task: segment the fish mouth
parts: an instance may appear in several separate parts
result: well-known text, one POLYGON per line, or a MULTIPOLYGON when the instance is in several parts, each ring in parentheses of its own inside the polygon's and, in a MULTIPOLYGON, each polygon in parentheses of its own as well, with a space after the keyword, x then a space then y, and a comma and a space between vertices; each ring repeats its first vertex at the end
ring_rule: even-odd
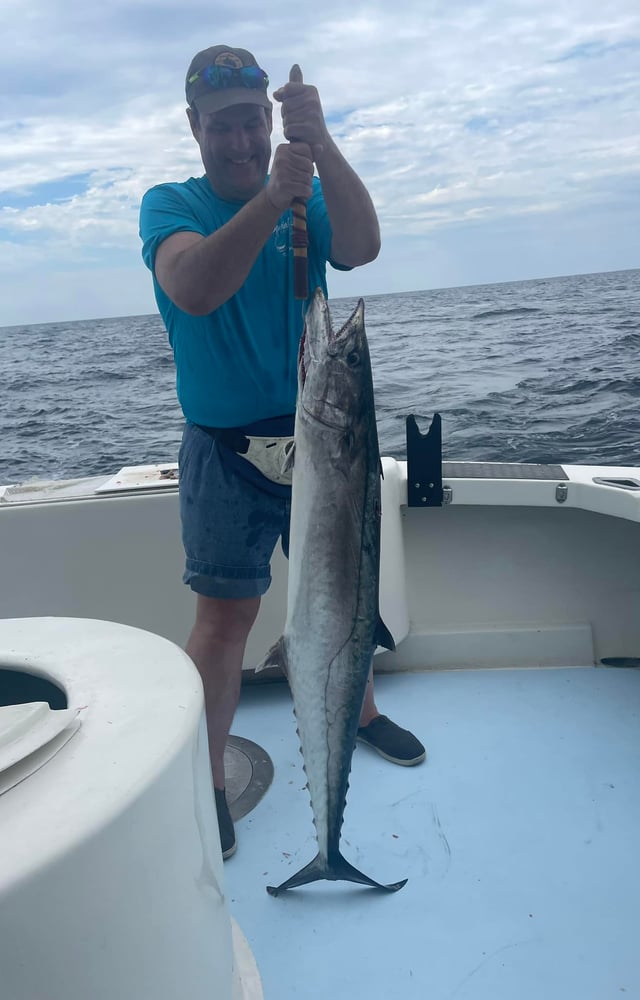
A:
POLYGON ((329 428, 341 430, 346 426, 348 419, 341 406, 333 402, 326 396, 314 396, 309 403, 305 401, 304 389, 311 366, 315 360, 304 329, 299 345, 298 358, 299 402, 302 409, 311 419, 329 428), (330 418, 335 415, 334 419, 330 418))
POLYGON ((314 294, 306 316, 302 334, 299 345, 298 363, 302 386, 304 384, 309 368, 309 361, 321 360, 324 354, 331 358, 336 357, 354 329, 364 329, 364 303, 362 299, 359 300, 353 313, 340 329, 335 331, 333 327, 328 304, 321 289, 317 288, 314 294))
POLYGON ((364 335, 364 301, 360 299, 350 317, 338 330, 334 330, 327 301, 321 289, 317 289, 307 312, 298 350, 298 405, 314 421, 330 429, 344 432, 351 422, 350 404, 349 374, 359 363, 362 356, 362 342, 364 335))

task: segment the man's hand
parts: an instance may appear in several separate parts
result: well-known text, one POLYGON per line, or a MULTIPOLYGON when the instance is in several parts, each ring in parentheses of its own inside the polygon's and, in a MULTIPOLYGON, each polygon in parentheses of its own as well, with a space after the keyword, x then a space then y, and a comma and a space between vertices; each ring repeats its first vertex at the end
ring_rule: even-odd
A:
POLYGON ((313 172, 314 168, 312 150, 306 142, 296 142, 292 144, 281 144, 276 149, 269 179, 266 188, 267 195, 272 204, 281 212, 287 211, 295 198, 301 198, 306 201, 311 197, 313 172))
POLYGON ((284 135, 290 141, 306 143, 312 148, 314 160, 329 140, 329 136, 318 92, 314 86, 298 82, 289 82, 273 93, 273 98, 281 103, 282 118, 284 135))
MULTIPOLYGON (((328 132, 319 96, 316 87, 303 83, 300 68, 294 64, 289 82, 274 92, 273 98, 281 103, 284 134, 291 143, 289 150, 293 153, 304 150, 314 163, 317 169, 332 230, 330 257, 332 262, 350 267, 359 266, 375 259, 380 249, 380 231, 374 206, 365 186, 341 153, 328 132)), ((306 199, 310 194, 310 187, 305 194, 295 190, 294 195, 306 199)), ((280 146, 277 153, 284 149, 280 146)))

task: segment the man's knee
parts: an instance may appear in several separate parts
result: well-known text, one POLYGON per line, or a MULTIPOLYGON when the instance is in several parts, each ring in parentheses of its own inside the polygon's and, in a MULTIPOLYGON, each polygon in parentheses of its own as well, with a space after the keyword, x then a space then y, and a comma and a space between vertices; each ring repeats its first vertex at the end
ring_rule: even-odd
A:
POLYGON ((198 594, 195 628, 212 642, 235 643, 242 643, 246 640, 256 619, 260 605, 260 597, 233 599, 213 598, 198 594))

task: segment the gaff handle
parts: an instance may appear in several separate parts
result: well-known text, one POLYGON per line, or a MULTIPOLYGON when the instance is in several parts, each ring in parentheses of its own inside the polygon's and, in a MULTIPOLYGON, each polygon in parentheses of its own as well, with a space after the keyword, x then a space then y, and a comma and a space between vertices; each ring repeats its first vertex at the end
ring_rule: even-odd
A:
MULTIPOLYGON (((292 241, 293 251, 293 262, 294 296, 296 300, 306 300, 308 296, 308 258, 307 254, 308 240, 306 206, 305 200, 301 198, 295 198, 292 205, 293 223, 292 241)), ((299 65, 294 64, 291 68, 288 82, 303 83, 303 75, 299 65)), ((293 139, 289 141, 297 141, 293 139)))

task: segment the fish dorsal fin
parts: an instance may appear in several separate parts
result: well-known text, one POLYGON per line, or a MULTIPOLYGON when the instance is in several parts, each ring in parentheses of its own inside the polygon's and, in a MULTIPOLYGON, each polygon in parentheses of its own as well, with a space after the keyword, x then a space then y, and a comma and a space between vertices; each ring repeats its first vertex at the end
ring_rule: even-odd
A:
POLYGON ((374 634, 374 641, 376 645, 392 651, 396 649, 394 640, 389 630, 380 617, 378 615, 378 618, 374 634))
POLYGON ((256 665, 255 670, 256 673, 268 668, 278 668, 282 670, 287 677, 288 675, 288 668, 285 642, 284 637, 281 637, 271 648, 261 662, 256 665))

